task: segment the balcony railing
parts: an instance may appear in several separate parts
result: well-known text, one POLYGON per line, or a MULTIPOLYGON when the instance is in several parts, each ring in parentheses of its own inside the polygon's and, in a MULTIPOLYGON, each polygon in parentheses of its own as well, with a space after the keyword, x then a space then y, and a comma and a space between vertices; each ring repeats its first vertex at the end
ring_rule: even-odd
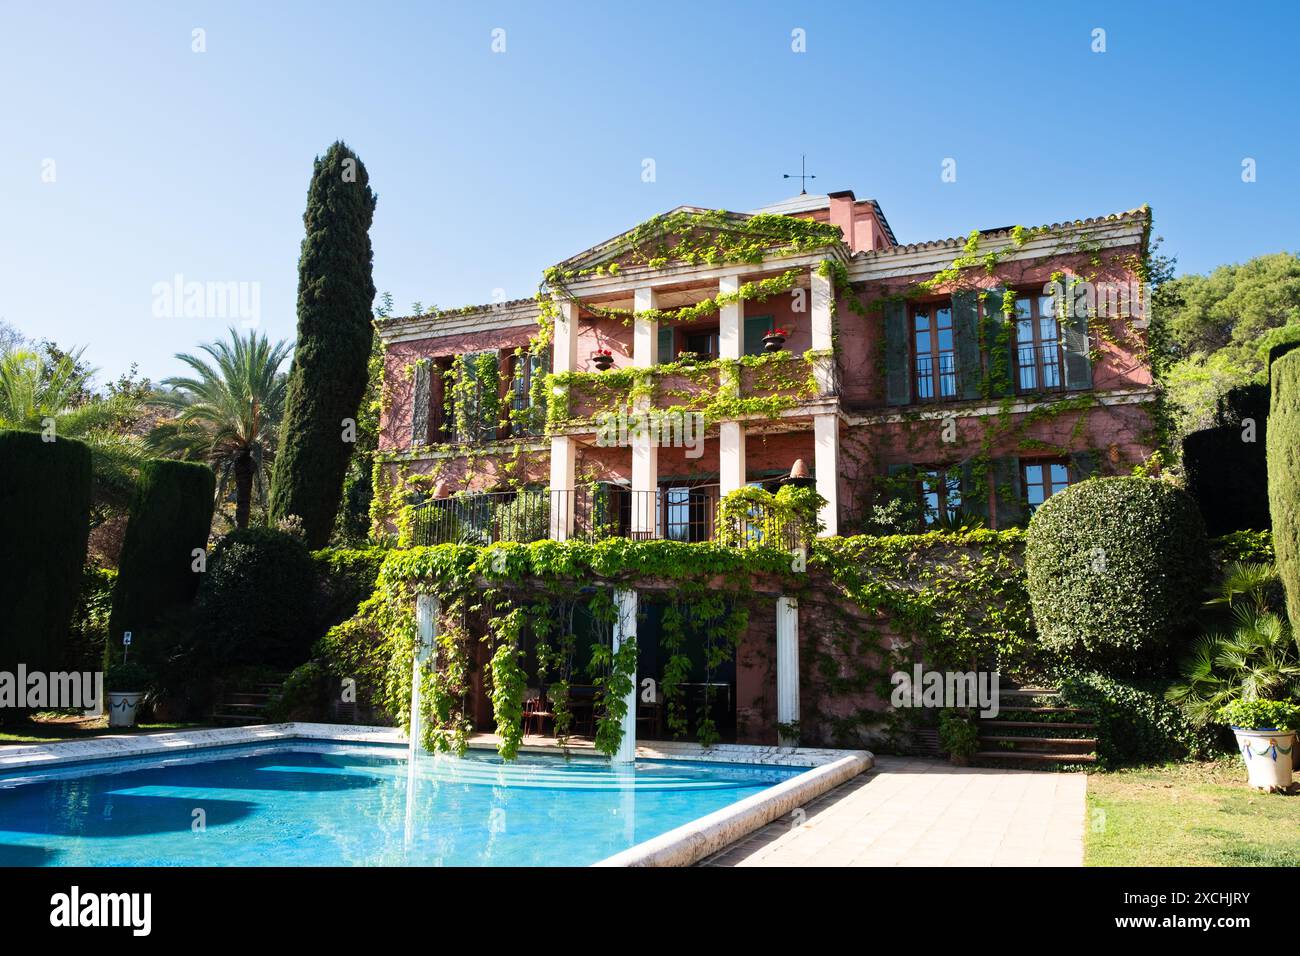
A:
POLYGON ((558 536, 590 541, 614 537, 698 542, 716 541, 741 548, 770 544, 788 550, 800 545, 799 528, 757 504, 750 507, 744 517, 720 520, 717 487, 665 487, 652 491, 634 491, 620 485, 600 485, 589 489, 565 490, 531 490, 461 494, 446 498, 428 500, 412 506, 412 544, 420 545, 458 543, 482 546, 499 542, 530 542, 558 536), (569 506, 573 508, 572 533, 564 534, 569 506))

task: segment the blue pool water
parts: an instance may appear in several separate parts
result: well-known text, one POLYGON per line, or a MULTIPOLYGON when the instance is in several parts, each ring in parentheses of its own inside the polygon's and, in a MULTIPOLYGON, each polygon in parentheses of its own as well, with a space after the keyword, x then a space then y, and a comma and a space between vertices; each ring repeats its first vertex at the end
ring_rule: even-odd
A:
POLYGON ((0 777, 0 865, 175 865, 200 866, 313 865, 586 865, 740 800, 801 772, 792 768, 683 762, 638 762, 633 769, 616 770, 602 760, 524 755, 511 765, 492 755, 472 753, 464 758, 421 756, 410 788, 404 748, 288 741, 275 744, 204 751, 160 760, 116 760, 0 777))

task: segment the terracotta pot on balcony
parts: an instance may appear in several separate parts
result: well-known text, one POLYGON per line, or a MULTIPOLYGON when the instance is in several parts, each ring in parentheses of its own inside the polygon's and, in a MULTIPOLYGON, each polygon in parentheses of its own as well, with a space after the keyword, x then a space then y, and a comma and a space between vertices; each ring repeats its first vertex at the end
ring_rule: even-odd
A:
POLYGON ((612 354, 606 353, 596 353, 592 355, 592 360, 598 370, 603 371, 607 370, 613 366, 613 359, 612 354))
POLYGON ((774 332, 764 336, 763 340, 764 344, 764 351, 771 353, 782 351, 786 336, 774 332))

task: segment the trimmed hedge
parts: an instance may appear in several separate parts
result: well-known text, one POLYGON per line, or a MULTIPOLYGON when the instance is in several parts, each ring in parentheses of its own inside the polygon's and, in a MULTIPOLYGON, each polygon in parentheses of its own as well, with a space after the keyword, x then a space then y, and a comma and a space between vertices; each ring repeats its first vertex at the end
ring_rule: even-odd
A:
POLYGON ((1067 675, 1059 683, 1062 703, 1093 710, 1097 724, 1098 756, 1102 767, 1156 763, 1189 758, 1203 758, 1222 751, 1219 729, 1213 726, 1198 729, 1172 704, 1165 700, 1162 688, 1151 682, 1129 683, 1100 674, 1087 672, 1067 675))
POLYGON ((83 581, 92 494, 92 455, 87 445, 67 437, 45 442, 41 433, 0 430, 0 670, 13 672, 20 661, 30 669, 61 669, 66 638, 83 581))
POLYGON ((317 612, 315 599, 316 569, 304 544, 296 537, 274 529, 259 527, 234 531, 221 540, 210 557, 194 606, 202 639, 193 650, 200 663, 210 667, 210 676, 243 665, 263 665, 270 668, 291 668, 307 660, 314 635, 317 612))
POLYGON ((1134 673, 1167 660, 1171 642, 1191 628, 1209 575, 1209 550, 1202 520, 1193 500, 1184 492, 1160 480, 1141 477, 1092 478, 1052 496, 1037 509, 1029 525, 1026 548, 1027 583, 1038 632, 1043 645, 1075 666, 1087 666, 1110 674, 1134 673))
POLYGON ((213 514, 215 475, 207 464, 167 460, 148 460, 142 464, 131 506, 121 554, 109 628, 108 654, 116 655, 125 631, 133 632, 132 650, 152 659, 152 629, 168 611, 191 603, 203 576, 194 570, 194 549, 206 548, 213 514))
POLYGON ((1300 351, 1292 351, 1275 360, 1270 369, 1271 387, 1270 426, 1267 446, 1270 505, 1273 528, 1273 542, 1277 567, 1286 592, 1288 614, 1293 628, 1300 628, 1300 351))
POLYGON ((1183 440, 1183 460, 1188 490, 1197 501, 1209 534, 1217 536, 1240 530, 1261 530, 1270 528, 1266 447, 1269 394, 1267 385, 1251 384, 1231 389, 1219 399, 1215 426, 1189 434, 1183 440), (1246 420, 1253 423, 1252 441, 1246 441, 1246 420))

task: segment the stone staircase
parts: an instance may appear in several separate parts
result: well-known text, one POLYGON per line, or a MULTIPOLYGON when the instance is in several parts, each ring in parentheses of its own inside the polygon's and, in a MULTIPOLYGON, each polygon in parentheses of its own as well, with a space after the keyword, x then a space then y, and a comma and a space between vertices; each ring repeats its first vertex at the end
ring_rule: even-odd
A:
POLYGON ((978 720, 980 749, 972 757, 977 762, 1052 764, 1065 765, 1097 762, 1097 725, 1088 709, 1061 705, 1057 688, 1035 687, 1005 687, 1000 689, 1000 708, 998 717, 978 720))

